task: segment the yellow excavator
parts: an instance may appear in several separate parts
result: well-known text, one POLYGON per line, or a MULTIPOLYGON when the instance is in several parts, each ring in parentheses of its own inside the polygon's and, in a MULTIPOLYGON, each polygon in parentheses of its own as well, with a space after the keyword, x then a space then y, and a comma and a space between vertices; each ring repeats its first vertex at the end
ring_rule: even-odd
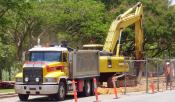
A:
MULTIPOLYGON (((112 80, 111 80, 114 75, 119 75, 123 73, 123 72, 127 72, 129 71, 129 67, 127 63, 123 63, 126 62, 123 60, 125 60, 123 55, 120 55, 121 40, 122 32, 127 27, 131 25, 135 25, 135 59, 137 60, 142 59, 143 55, 143 48, 142 50, 143 42, 143 32, 142 25, 143 11, 143 7, 141 2, 139 2, 131 8, 129 9, 125 12, 117 17, 112 23, 109 30, 105 43, 101 52, 100 61, 100 76, 99 81, 102 82, 107 82, 108 86, 108 87, 112 87, 112 80)), ((83 48, 87 49, 90 48, 90 49, 94 47, 102 47, 101 45, 97 45, 96 43, 96 46, 92 44, 88 44, 83 46, 83 48)))

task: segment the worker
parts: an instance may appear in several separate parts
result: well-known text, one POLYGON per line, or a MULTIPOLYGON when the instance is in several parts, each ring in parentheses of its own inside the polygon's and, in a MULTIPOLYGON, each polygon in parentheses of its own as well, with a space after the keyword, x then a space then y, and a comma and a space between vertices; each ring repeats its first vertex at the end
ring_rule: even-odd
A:
POLYGON ((168 61, 167 63, 166 61, 165 70, 166 84, 166 91, 168 88, 169 85, 170 87, 170 91, 172 89, 172 85, 173 73, 173 69, 171 63, 168 61))

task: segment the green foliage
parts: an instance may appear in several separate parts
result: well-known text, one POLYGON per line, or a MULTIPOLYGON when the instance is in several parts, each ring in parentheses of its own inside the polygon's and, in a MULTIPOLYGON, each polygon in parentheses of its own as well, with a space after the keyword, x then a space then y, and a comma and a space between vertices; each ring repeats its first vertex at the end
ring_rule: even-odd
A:
POLYGON ((85 43, 89 43, 90 40, 95 43, 102 43, 104 40, 107 28, 105 20, 105 9, 103 4, 99 2, 97 2, 93 0, 85 0, 81 1, 73 0, 55 0, 49 1, 51 0, 48 0, 41 2, 40 5, 35 5, 36 10, 35 14, 46 20, 47 20, 48 26, 56 25, 55 26, 58 36, 58 40, 69 40, 69 43, 75 45, 79 44, 81 45, 85 43), (64 38, 59 36, 62 36, 63 34, 65 35, 64 38), (47 8, 48 9, 43 9, 43 8, 47 8))
POLYGON ((0 93, 14 93, 16 91, 13 89, 0 89, 0 93))
POLYGON ((27 19, 25 18, 27 17, 22 15, 26 15, 27 10, 29 10, 30 6, 30 5, 23 0, 0 0, 0 53, 1 51, 0 56, 0 81, 2 78, 2 71, 5 70, 11 73, 11 68, 16 60, 18 60, 18 56, 19 57, 17 53, 19 52, 18 50, 19 48, 15 45, 21 45, 19 44, 24 42, 21 42, 21 39, 25 39, 21 36, 24 35, 21 33, 23 28, 22 27, 24 26, 21 26, 20 22, 22 22, 22 19, 27 19))
MULTIPOLYGON (((89 43, 97 43, 104 44, 109 27, 113 19, 114 19, 120 14, 124 12, 129 8, 136 4, 139 1, 143 2, 144 8, 144 13, 143 26, 145 38, 144 47, 145 56, 150 57, 160 57, 162 58, 175 56, 175 19, 175 6, 170 6, 170 2, 169 0, 0 0, 0 66, 0 75, 3 70, 16 72, 19 71, 14 69, 18 67, 20 71, 21 65, 22 53, 30 48, 36 44, 38 38, 42 38, 41 39, 42 44, 60 42, 66 39, 72 47, 80 47, 84 44, 89 43)), ((122 37, 123 49, 124 52, 128 52, 127 56, 132 56, 134 51, 134 26, 130 26, 124 30, 122 37)))
MULTIPOLYGON (((132 6, 133 5, 134 5, 139 1, 141 1, 144 7, 144 11, 143 26, 145 39, 144 46, 145 57, 160 57, 162 58, 166 56, 164 55, 168 55, 165 57, 171 57, 175 56, 173 51, 174 47, 171 45, 174 45, 174 27, 175 29, 174 23, 175 11, 174 6, 170 6, 170 1, 168 0, 128 0, 121 0, 123 1, 117 0, 100 0, 106 5, 106 9, 108 9, 111 15, 116 15, 114 16, 110 16, 114 18, 108 18, 111 19, 115 19, 116 16, 122 13, 132 6)), ((126 29, 125 28, 124 34, 128 35, 129 41, 126 45, 123 50, 127 52, 128 51, 132 50, 132 48, 134 45, 134 44, 131 46, 127 46, 129 45, 133 42, 134 38, 133 34, 133 28, 132 26, 126 29)))

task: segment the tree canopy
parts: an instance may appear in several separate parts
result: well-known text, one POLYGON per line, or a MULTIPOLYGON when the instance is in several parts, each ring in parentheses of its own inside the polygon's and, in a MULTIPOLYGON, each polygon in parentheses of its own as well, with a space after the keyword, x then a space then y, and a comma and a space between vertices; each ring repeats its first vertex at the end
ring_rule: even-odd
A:
MULTIPOLYGON (((22 54, 37 43, 37 39, 40 38, 42 44, 51 43, 59 43, 62 41, 67 41, 71 47, 79 47, 81 48, 83 44, 91 43, 95 43, 104 44, 109 27, 111 23, 117 16, 125 11, 134 5, 139 1, 143 2, 144 10, 143 26, 144 32, 144 55, 147 57, 158 57, 163 58, 167 57, 171 58, 175 56, 175 6, 171 5, 169 0, 0 0, 0 65, 0 72, 1 74, 3 70, 11 71, 16 65, 16 64, 22 61, 22 54)), ((133 42, 134 38, 133 28, 132 26, 125 29, 123 33, 128 36, 129 42, 124 46, 123 50, 129 53, 128 56, 132 55, 133 47, 134 46, 133 42)), ((0 74, 0 81, 2 79, 2 75, 0 74)))

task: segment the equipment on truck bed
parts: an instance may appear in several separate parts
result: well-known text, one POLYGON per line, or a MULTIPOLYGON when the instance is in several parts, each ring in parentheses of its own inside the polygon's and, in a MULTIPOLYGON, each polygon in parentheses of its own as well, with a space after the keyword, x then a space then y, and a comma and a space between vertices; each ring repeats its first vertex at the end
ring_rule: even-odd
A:
MULTIPOLYGON (((103 51, 100 52, 100 80, 98 81, 102 82, 106 82, 108 83, 108 87, 112 87, 112 78, 114 75, 118 75, 124 72, 128 72, 129 68, 127 63, 124 63, 124 56, 120 55, 120 51, 122 31, 127 27, 131 25, 135 25, 135 59, 140 60, 138 59, 142 59, 143 55, 142 53, 143 35, 142 21, 143 15, 143 7, 140 1, 138 3, 128 10, 122 14, 117 17, 112 23, 109 30, 105 43, 103 47, 103 51)), ((97 47, 92 44, 87 45, 83 46, 83 47, 87 49, 89 48, 87 47, 95 49, 93 48, 97 47)))

